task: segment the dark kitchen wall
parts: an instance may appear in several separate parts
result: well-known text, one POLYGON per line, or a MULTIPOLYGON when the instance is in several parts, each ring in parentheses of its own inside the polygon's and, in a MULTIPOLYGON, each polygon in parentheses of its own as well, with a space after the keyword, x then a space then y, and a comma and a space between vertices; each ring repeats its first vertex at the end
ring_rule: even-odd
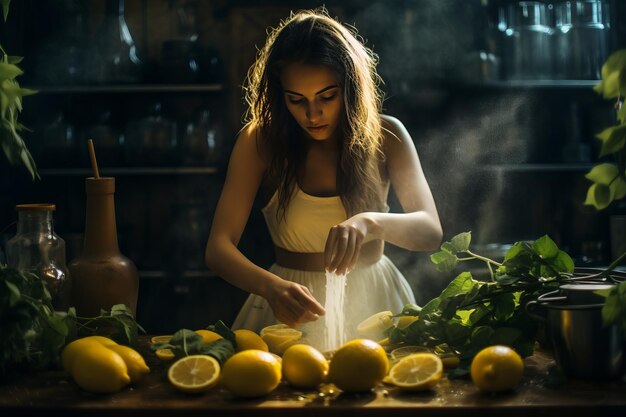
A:
MULTIPOLYGON (((103 30, 107 1, 13 1, 8 21, 2 25, 2 45, 12 54, 24 55, 22 84, 39 88, 40 94, 25 99, 23 121, 34 130, 24 135, 40 167, 41 181, 32 183, 24 169, 11 167, 0 157, 0 230, 15 220, 14 204, 46 200, 57 204, 56 230, 68 243, 68 259, 79 253, 84 225, 84 177, 90 175, 85 140, 93 136, 103 173, 117 177, 116 209, 121 250, 141 269, 139 320, 151 333, 166 332, 182 327, 202 327, 219 319, 230 323, 247 294, 226 284, 202 266, 202 253, 232 144, 245 110, 240 87, 268 29, 295 9, 326 6, 330 14, 355 27, 367 45, 377 53, 386 98, 384 111, 403 120, 413 138, 438 206, 446 238, 470 229, 477 247, 496 257, 512 242, 548 234, 577 259, 577 265, 605 265, 611 257, 610 219, 626 211, 619 203, 602 213, 582 204, 588 184, 583 175, 597 159, 598 147, 593 135, 615 122, 613 106, 592 92, 594 74, 564 72, 560 52, 567 46, 591 56, 599 48, 576 43, 582 38, 556 37, 558 2, 525 2, 533 8, 521 10, 518 2, 477 0, 331 1, 281 1, 125 0, 125 18, 141 61, 123 74, 105 71, 99 53, 116 42, 103 30), (533 17, 546 28, 547 32, 527 31, 533 17), (211 146, 200 138, 213 137, 211 146), (195 61, 195 70, 184 64, 195 61)), ((412 253, 388 245, 387 251, 408 278, 421 304, 434 296, 454 275, 434 272, 427 254, 412 253)), ((274 261, 269 238, 258 209, 259 201, 242 240, 242 251, 264 267, 274 261)), ((625 1, 602 1, 609 14, 602 15, 607 29, 590 35, 606 37, 604 54, 626 46, 625 1)), ((5 240, 15 232, 9 225, 0 238, 5 240)), ((392 212, 401 209, 393 199, 392 212)))

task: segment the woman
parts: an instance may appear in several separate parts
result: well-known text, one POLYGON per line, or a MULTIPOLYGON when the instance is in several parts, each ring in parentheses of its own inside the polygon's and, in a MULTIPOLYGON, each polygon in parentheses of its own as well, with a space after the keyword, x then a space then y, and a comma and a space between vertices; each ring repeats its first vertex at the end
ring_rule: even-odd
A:
POLYGON ((258 331, 265 326, 281 322, 294 327, 301 325, 309 340, 322 342, 324 320, 317 320, 324 313, 325 271, 346 275, 345 325, 349 338, 355 337, 356 324, 373 313, 384 310, 398 311, 414 299, 409 284, 383 252, 385 241, 410 250, 427 251, 436 249, 441 241, 442 231, 434 201, 421 167, 412 139, 400 121, 380 114, 382 101, 374 54, 356 38, 356 34, 328 16, 324 10, 294 13, 269 34, 267 41, 250 70, 245 91, 249 107, 248 122, 240 133, 233 150, 224 186, 216 211, 206 250, 207 265, 232 284, 252 294, 241 310, 233 326, 258 331), (250 262, 237 248, 256 195, 261 188, 268 202, 263 211, 276 251, 276 262, 268 271, 250 262), (390 185, 394 188, 405 213, 388 213, 386 201, 390 185))

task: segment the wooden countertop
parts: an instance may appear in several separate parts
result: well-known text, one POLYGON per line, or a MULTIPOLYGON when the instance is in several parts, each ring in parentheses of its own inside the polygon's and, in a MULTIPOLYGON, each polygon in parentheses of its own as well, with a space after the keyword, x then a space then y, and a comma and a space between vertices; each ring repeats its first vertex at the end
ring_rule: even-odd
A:
POLYGON ((151 369, 151 373, 137 386, 131 386, 115 394, 91 394, 79 389, 67 374, 61 371, 50 371, 21 376, 17 379, 0 384, 0 412, 3 416, 34 415, 40 417, 85 415, 94 416, 217 416, 221 415, 240 416, 246 415, 263 416, 343 416, 354 413, 360 416, 388 415, 389 417, 404 416, 420 417, 435 416, 505 415, 509 417, 518 416, 615 416, 626 416, 626 384, 625 380, 608 382, 574 380, 561 377, 550 356, 542 351, 525 360, 526 365, 524 380, 515 391, 495 395, 482 393, 468 380, 449 380, 445 377, 432 391, 417 393, 403 393, 394 388, 381 385, 371 393, 346 395, 336 392, 322 396, 316 391, 294 390, 284 383, 267 397, 251 400, 238 400, 218 388, 196 396, 180 393, 170 386, 166 376, 167 364, 158 360, 148 347, 148 338, 143 337, 139 348, 151 369))

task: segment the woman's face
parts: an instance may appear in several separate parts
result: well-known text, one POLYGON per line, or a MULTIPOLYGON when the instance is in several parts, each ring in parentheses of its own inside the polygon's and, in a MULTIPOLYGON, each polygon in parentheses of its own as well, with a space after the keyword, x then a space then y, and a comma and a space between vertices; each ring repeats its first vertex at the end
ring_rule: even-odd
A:
POLYGON ((338 129, 340 118, 343 108, 342 93, 334 72, 327 67, 293 63, 284 68, 280 77, 285 101, 287 108, 302 129, 313 139, 321 141, 333 138, 338 129))

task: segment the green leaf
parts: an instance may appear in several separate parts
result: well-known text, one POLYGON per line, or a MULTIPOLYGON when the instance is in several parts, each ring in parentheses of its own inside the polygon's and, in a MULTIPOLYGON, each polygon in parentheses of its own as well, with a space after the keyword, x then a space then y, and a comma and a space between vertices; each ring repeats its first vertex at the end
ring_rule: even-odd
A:
POLYGON ((8 56, 7 59, 7 63, 11 64, 16 65, 22 62, 23 58, 24 57, 18 56, 8 56))
POLYGON ((606 129, 611 131, 609 135, 605 140, 605 135, 601 134, 606 132, 606 130, 598 136, 602 141, 601 151, 599 156, 602 157, 612 154, 616 153, 623 149, 626 142, 626 125, 622 125, 620 126, 615 126, 612 128, 606 129))
POLYGON ((594 166, 584 177, 593 182, 608 186, 618 175, 618 169, 616 165, 611 163, 602 163, 594 166))
POLYGON ((613 200, 612 191, 610 187, 599 183, 595 183, 589 187, 586 199, 584 203, 586 205, 590 205, 594 206, 597 210, 601 210, 607 207, 613 200))
POLYGON ((20 75, 24 72, 18 67, 16 65, 4 63, 0 63, 0 81, 11 80, 20 75))
POLYGON ((435 264, 438 271, 443 272, 451 271, 455 268, 458 263, 458 258, 447 250, 441 250, 430 255, 431 261, 435 264))
POLYGON ((490 340, 490 344, 497 344, 509 346, 511 347, 516 345, 516 343, 522 335, 521 331, 519 329, 511 327, 501 327, 496 329, 491 336, 490 340))
POLYGON ((575 266, 574 262, 570 256, 566 252, 559 250, 558 255, 554 259, 550 260, 550 263, 553 268, 560 272, 571 273, 574 271, 575 266))
POLYGON ((236 338, 235 333, 227 326, 220 320, 213 325, 208 326, 207 329, 219 334, 224 338, 228 340, 237 348, 236 338))
POLYGON ((542 259, 549 259, 557 256, 559 249, 555 243, 547 234, 538 239, 533 242, 532 247, 536 252, 542 259))
POLYGON ((468 251, 471 241, 471 232, 465 232, 458 234, 451 239, 450 243, 455 252, 454 253, 464 252, 468 251))
POLYGON ((617 200, 621 199, 625 197, 626 197, 626 182, 623 176, 618 176, 610 185, 612 194, 614 195, 614 199, 617 200))
POLYGON ((626 122, 626 106, 622 105, 624 104, 622 103, 619 108, 617 118, 618 116, 618 120, 623 124, 625 124, 626 122))
POLYGON ((11 0, 2 0, 2 5, 4 21, 6 22, 7 18, 8 18, 9 8, 11 0))
POLYGON ((602 81, 594 87, 595 91, 603 95, 604 98, 614 98, 620 96, 620 92, 626 91, 623 78, 621 75, 626 67, 626 50, 622 49, 615 52, 608 57, 601 70, 602 81))

